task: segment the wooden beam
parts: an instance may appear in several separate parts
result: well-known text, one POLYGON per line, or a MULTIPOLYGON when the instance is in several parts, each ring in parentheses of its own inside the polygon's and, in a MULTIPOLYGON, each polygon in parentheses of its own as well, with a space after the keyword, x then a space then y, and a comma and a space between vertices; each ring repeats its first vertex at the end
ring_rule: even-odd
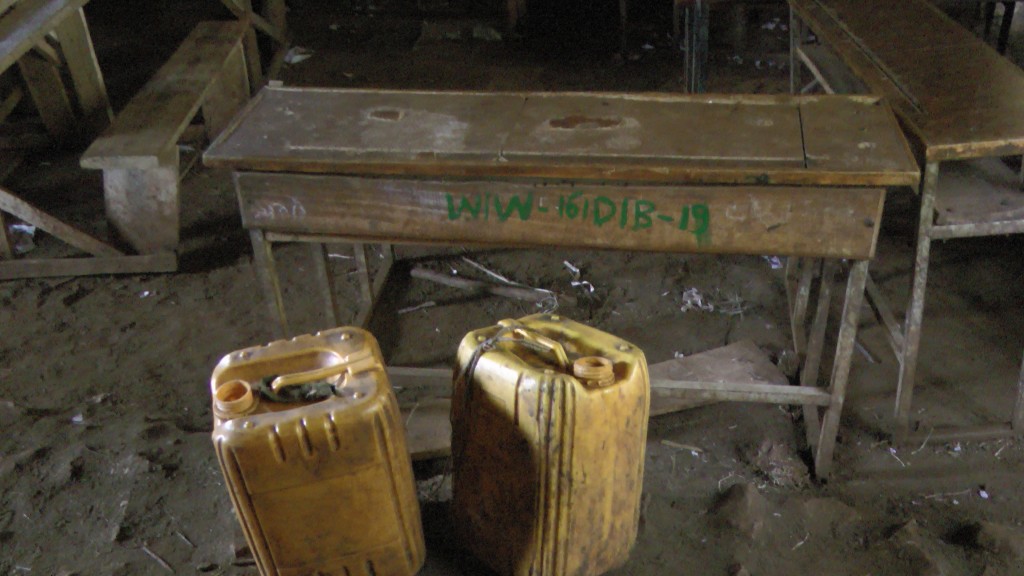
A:
POLYGON ((17 62, 33 101, 49 133, 59 141, 65 140, 74 132, 75 116, 58 68, 51 62, 33 52, 28 52, 17 62))
POLYGON ((177 259, 174 252, 137 256, 95 257, 0 261, 0 280, 27 278, 122 274, 168 273, 177 271, 177 259))
POLYGON ((21 101, 24 96, 24 91, 20 86, 16 86, 0 102, 0 122, 3 122, 14 110, 21 101))
POLYGON ((76 248, 95 256, 122 256, 123 253, 111 246, 65 223, 19 198, 5 188, 0 187, 0 210, 11 214, 30 224, 34 225, 39 228, 76 248))
POLYGON ((729 382, 695 382, 668 380, 651 380, 651 390, 657 390, 664 395, 678 394, 682 396, 718 401, 728 401, 827 406, 831 403, 831 394, 820 389, 786 385, 727 383, 729 382))
POLYGON ((102 73, 98 63, 83 9, 79 9, 57 26, 56 31, 60 46, 76 91, 79 105, 83 112, 90 134, 97 134, 113 120, 113 111, 110 105, 102 73))

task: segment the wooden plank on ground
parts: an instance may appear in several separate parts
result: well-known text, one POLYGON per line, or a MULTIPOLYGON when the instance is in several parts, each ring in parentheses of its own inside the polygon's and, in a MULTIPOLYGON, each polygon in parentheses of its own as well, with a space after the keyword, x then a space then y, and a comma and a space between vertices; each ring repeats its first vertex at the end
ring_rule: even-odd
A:
POLYGON ((95 256, 123 256, 121 252, 113 247, 94 238, 68 225, 54 217, 19 198, 4 188, 0 187, 0 210, 13 215, 28 223, 37 227, 76 248, 95 256))
POLYGON ((237 175, 243 224, 246 228, 297 234, 337 235, 352 240, 415 242, 448 242, 490 245, 553 246, 583 248, 718 253, 773 254, 864 259, 872 256, 885 191, 881 189, 729 186, 713 187, 536 185, 489 182, 451 182, 353 178, 333 176, 245 173, 237 175), (825 238, 820 229, 832 231, 825 238))
POLYGON ((245 22, 200 22, 179 49, 119 114, 107 131, 91 145, 81 159, 81 165, 86 168, 101 169, 109 168, 146 169, 158 167, 170 148, 176 145, 176 140, 198 111, 208 90, 222 71, 229 56, 240 42, 246 29, 245 22))
POLYGON ((140 256, 128 255, 109 257, 58 258, 38 259, 25 259, 6 261, 0 261, 0 280, 27 278, 99 275, 167 273, 177 271, 177 258, 173 252, 140 256))
MULTIPOLYGON (((663 380, 742 383, 753 384, 788 385, 788 379, 761 349, 750 340, 744 340, 726 346, 681 358, 649 365, 649 373, 652 381, 663 380)), ((668 390, 652 387, 651 398, 651 416, 659 416, 709 404, 715 402, 696 395, 687 397, 668 390)))
MULTIPOLYGON (((699 380, 710 383, 728 382, 740 385, 789 385, 787 378, 752 341, 744 340, 727 346, 679 359, 675 359, 648 366, 652 382, 660 380, 699 380)), ((448 456, 450 452, 451 426, 450 421, 450 398, 432 398, 404 407, 402 413, 406 424, 407 444, 414 461, 448 456)), ((713 403, 697 393, 689 397, 652 385, 650 416, 660 416, 713 403)), ((437 388, 439 394, 450 392, 451 370, 389 368, 389 375, 407 379, 419 377, 425 386, 437 388)), ((794 386, 795 391, 801 390, 794 386)))
POLYGON ((59 22, 86 4, 89 0, 19 0, 11 11, 0 17, 0 71, 6 70, 18 60, 47 34, 54 29, 59 22))

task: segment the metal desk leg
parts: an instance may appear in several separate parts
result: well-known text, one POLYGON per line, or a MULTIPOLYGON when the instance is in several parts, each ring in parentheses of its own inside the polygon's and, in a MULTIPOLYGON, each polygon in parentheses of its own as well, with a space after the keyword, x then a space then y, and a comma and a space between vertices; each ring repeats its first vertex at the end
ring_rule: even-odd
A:
MULTIPOLYGON (((832 294, 836 269, 836 263, 830 260, 823 263, 817 306, 807 346, 806 359, 800 374, 800 385, 807 387, 817 387, 819 378, 820 368, 832 298, 832 294)), ((817 446, 820 435, 819 408, 815 405, 803 405, 806 438, 809 446, 813 448, 817 446)))
POLYGON ((938 184, 939 166, 938 162, 930 162, 926 164, 921 191, 921 204, 911 299, 906 314, 900 372, 895 410, 895 434, 900 442, 910 430, 910 414, 922 326, 930 251, 930 232, 934 218, 935 196, 938 184))
POLYGON ((1024 433, 1024 361, 1022 361, 1021 371, 1018 383, 1017 394, 1012 420, 1012 430, 1018 434, 1024 433))
POLYGON ((250 231, 250 236, 253 247, 254 257, 254 267, 271 319, 277 319, 277 338, 286 338, 290 333, 286 318, 280 284, 272 252, 272 244, 266 239, 263 230, 254 229, 250 231))
POLYGON ((815 452, 815 471, 819 478, 826 479, 831 471, 833 455, 847 386, 868 270, 868 260, 857 261, 852 265, 847 285, 830 387, 831 403, 825 410, 817 448, 815 452))
POLYGON ((332 277, 328 268, 328 253, 326 244, 314 243, 310 244, 313 267, 317 285, 320 290, 325 306, 326 316, 330 323, 331 327, 335 327, 339 325, 339 318, 337 302, 335 296, 334 286, 332 277))

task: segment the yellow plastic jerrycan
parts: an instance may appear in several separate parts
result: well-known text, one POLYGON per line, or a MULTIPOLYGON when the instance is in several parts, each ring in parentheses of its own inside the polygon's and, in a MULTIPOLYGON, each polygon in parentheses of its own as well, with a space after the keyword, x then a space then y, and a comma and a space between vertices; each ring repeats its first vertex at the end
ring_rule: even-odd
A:
POLYGON ((638 529, 649 406, 649 377, 644 355, 637 347, 611 335, 555 315, 540 314, 518 320, 503 320, 496 326, 468 333, 459 347, 452 402, 453 508, 456 530, 464 546, 501 576, 584 576, 601 574, 626 563, 638 529))
POLYGON ((224 357, 214 370, 211 380, 215 420, 213 440, 230 495, 262 576, 408 576, 417 572, 425 560, 425 547, 410 458, 397 402, 388 380, 375 337, 359 328, 345 327, 236 351, 224 357))

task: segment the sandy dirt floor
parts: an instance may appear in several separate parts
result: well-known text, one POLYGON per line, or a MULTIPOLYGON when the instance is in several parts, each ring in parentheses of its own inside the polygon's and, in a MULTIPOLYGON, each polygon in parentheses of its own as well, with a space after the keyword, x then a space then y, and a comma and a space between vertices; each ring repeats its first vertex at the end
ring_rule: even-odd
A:
MULTIPOLYGON (((0 282, 0 575, 255 574, 212 450, 208 378, 218 358, 232 350, 267 341, 272 331, 253 275, 250 244, 240 225, 229 174, 196 166, 183 181, 181 271, 176 274, 0 282)), ((893 446, 888 433, 898 367, 877 324, 865 313, 832 479, 825 484, 810 477, 800 411, 773 405, 719 404, 651 420, 640 535, 630 562, 613 574, 662 575, 1012 576, 1024 574, 1024 451, 1018 441, 955 441, 893 446)), ((635 9, 626 54, 617 52, 616 6, 578 2, 537 8, 517 38, 501 38, 500 11, 455 0, 411 5, 394 0, 365 0, 356 4, 308 0, 290 3, 294 43, 313 52, 309 60, 285 67, 280 78, 290 85, 491 90, 562 90, 683 91, 681 56, 669 40, 671 4, 650 2, 635 9)), ((455 251, 442 255, 419 249, 401 249, 427 267, 479 277, 463 256, 524 284, 576 295, 578 303, 559 312, 631 340, 655 363, 750 338, 776 361, 790 345, 781 270, 765 257, 707 257, 573 251, 455 251), (682 311, 685 292, 694 288, 729 311, 682 311), (596 289, 572 287, 566 260, 596 289)), ((1023 241, 1019 236, 935 244, 915 414, 923 427, 1008 420, 1024 346, 1023 241)), ((469 297, 457 290, 411 279, 399 266, 372 326, 392 364, 447 367, 464 332, 539 310, 534 304, 495 297, 469 297), (438 305, 407 313, 397 311, 430 301, 438 305)), ((86 10, 115 107, 120 109, 198 20, 228 17, 215 0, 137 3, 94 0, 86 10)), ((726 11, 713 13, 710 91, 780 94, 788 89, 786 13, 783 4, 751 9, 740 47, 726 11)), ((77 168, 78 149, 35 154, 4 184, 87 230, 104 235, 100 175, 77 168)), ((429 554, 423 574, 487 574, 452 538, 446 507, 451 490, 441 462, 417 466, 429 554)), ((891 191, 873 273, 882 290, 902 309, 908 290, 917 206, 909 190, 891 191)), ((284 245, 277 250, 295 330, 326 329, 308 281, 307 249, 284 245)), ((354 264, 343 245, 330 261, 347 314, 355 315, 354 264)), ((40 233, 29 256, 60 256, 65 248, 40 233)), ((413 391, 402 391, 403 402, 419 400, 413 391)))

